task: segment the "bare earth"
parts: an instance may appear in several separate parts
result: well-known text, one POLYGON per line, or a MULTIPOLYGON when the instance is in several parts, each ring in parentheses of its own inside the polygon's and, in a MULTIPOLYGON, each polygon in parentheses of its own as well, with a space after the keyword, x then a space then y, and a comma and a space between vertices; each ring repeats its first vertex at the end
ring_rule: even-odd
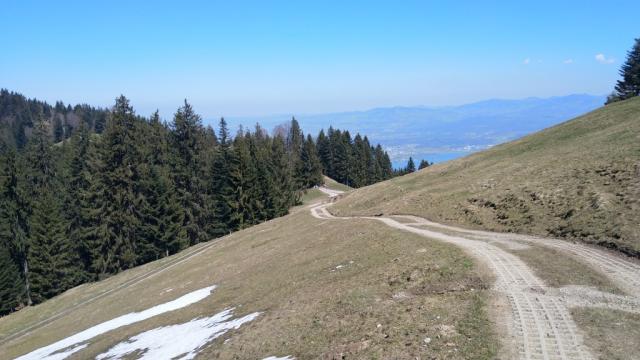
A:
MULTIPOLYGON (((585 245, 559 240, 520 235, 471 230, 436 223, 414 216, 396 216, 392 217, 360 217, 367 219, 378 220, 391 227, 459 246, 492 269, 496 276, 494 288, 499 297, 507 299, 511 311, 501 311, 510 339, 504 342, 504 357, 527 359, 590 359, 594 358, 572 318, 570 307, 590 307, 620 310, 640 314, 640 264, 612 253, 585 245), (547 286, 524 261, 503 248, 523 248, 531 245, 539 245, 554 248, 587 263, 605 275, 629 295, 616 295, 581 286, 569 286, 557 289, 547 286)), ((311 207, 313 217, 324 219, 345 220, 351 217, 335 217, 326 209, 332 203, 322 203, 311 207)), ((335 200, 339 194, 335 190, 321 189, 335 200)))

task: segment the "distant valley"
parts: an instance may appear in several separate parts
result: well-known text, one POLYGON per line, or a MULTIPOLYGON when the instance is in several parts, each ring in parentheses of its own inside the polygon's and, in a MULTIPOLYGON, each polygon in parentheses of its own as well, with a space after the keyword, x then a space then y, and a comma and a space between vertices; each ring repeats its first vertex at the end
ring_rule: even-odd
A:
MULTIPOLYGON (((323 128, 333 127, 366 134, 374 141, 381 143, 388 152, 395 168, 404 166, 409 156, 419 159, 426 159, 432 162, 440 162, 464 156, 554 125, 600 107, 606 100, 605 96, 577 94, 573 95, 545 98, 530 98, 514 100, 495 99, 457 106, 431 107, 426 106, 377 108, 365 111, 360 111, 302 115, 295 115, 305 133, 316 133, 323 128)), ((261 117, 225 117, 232 131, 240 126, 252 128, 257 121, 266 129, 271 130, 277 125, 291 119, 291 114, 283 114, 261 117)), ((219 119, 207 119, 205 123, 215 125, 219 119)))

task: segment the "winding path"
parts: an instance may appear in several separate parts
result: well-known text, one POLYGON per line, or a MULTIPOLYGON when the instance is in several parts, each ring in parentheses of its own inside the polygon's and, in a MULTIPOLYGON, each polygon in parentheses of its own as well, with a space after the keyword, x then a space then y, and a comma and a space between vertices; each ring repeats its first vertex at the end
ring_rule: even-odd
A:
MULTIPOLYGON (((512 356, 524 359, 593 359, 570 315, 569 306, 587 306, 606 307, 635 312, 640 312, 640 266, 632 262, 609 253, 586 246, 553 239, 544 239, 520 235, 494 233, 470 230, 434 223, 418 217, 410 216, 400 216, 410 222, 402 222, 389 217, 360 217, 383 222, 388 226, 459 246, 488 266, 496 276, 495 290, 507 299, 511 309, 510 314, 505 314, 508 319, 508 329, 515 345, 512 356), (548 287, 524 262, 515 255, 497 245, 506 245, 525 246, 530 243, 553 247, 583 259, 601 271, 633 296, 622 296, 603 293, 590 289, 575 287, 556 289, 548 287)), ((335 220, 351 219, 348 217, 335 217, 326 209, 332 203, 321 203, 311 207, 311 214, 318 219, 335 220)), ((319 188, 334 200, 338 196, 336 191, 319 188)))

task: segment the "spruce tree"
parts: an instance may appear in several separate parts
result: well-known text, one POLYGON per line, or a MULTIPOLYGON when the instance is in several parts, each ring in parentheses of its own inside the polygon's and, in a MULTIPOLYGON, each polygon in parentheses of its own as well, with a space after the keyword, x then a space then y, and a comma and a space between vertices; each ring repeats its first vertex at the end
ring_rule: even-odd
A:
POLYGON ((427 160, 422 159, 420 162, 418 169, 420 170, 425 168, 431 165, 427 160))
POLYGON ((255 205, 252 200, 252 196, 255 196, 251 189, 259 186, 257 182, 257 177, 256 160, 252 158, 250 146, 251 136, 248 132, 245 134, 239 132, 235 139, 233 148, 237 166, 235 170, 236 185, 235 198, 237 208, 238 220, 238 229, 242 229, 246 227, 257 223, 257 217, 255 213, 255 205))
POLYGON ((225 119, 221 118, 219 125, 218 148, 213 164, 210 177, 212 189, 214 210, 212 235, 216 237, 223 236, 237 229, 239 220, 237 212, 238 208, 235 199, 237 162, 234 154, 231 148, 231 143, 225 119))
POLYGON ((377 163, 375 160, 375 149, 371 146, 367 136, 364 136, 363 141, 363 149, 365 157, 364 161, 365 165, 366 181, 365 185, 369 185, 377 182, 376 177, 377 179, 377 166, 376 168, 377 163))
POLYGON ((169 159, 170 155, 168 140, 168 130, 161 122, 157 110, 151 117, 149 122, 138 122, 139 131, 145 134, 142 152, 145 160, 140 166, 142 175, 140 185, 141 191, 145 199, 141 212, 143 217, 142 221, 141 236, 137 250, 138 263, 145 263, 177 252, 185 248, 189 245, 186 231, 182 226, 184 219, 184 212, 179 203, 173 182, 170 175, 169 159))
POLYGON ((615 92, 608 98, 607 103, 623 100, 640 95, 640 38, 635 39, 635 43, 631 50, 627 53, 627 57, 619 72, 622 79, 617 81, 615 88, 615 92))
POLYGON ((206 202, 208 197, 207 188, 203 174, 205 167, 202 163, 204 157, 203 150, 204 146, 202 142, 204 137, 201 117, 196 114, 190 104, 185 100, 184 105, 175 113, 172 125, 172 138, 171 145, 174 152, 172 159, 172 171, 179 204, 184 211, 183 226, 186 232, 187 240, 190 246, 207 239, 208 235, 206 231, 211 220, 211 214, 209 214, 206 202))
POLYGON ((351 144, 346 141, 348 137, 344 136, 340 130, 335 130, 330 133, 330 144, 333 151, 333 155, 332 174, 329 176, 337 181, 350 186, 352 185, 349 176, 351 161, 350 156, 351 144))
POLYGON ((18 181, 20 175, 17 167, 16 154, 13 150, 7 149, 0 157, 2 166, 0 176, 0 251, 3 251, 0 269, 3 269, 3 275, 0 281, 0 308, 8 311, 22 304, 31 305, 28 261, 27 257, 28 249, 27 229, 28 223, 26 210, 27 204, 24 199, 23 192, 19 186, 18 181))
POLYGON ((91 268, 92 258, 88 243, 85 241, 84 232, 94 224, 94 220, 87 216, 87 211, 90 206, 87 202, 86 198, 90 189, 92 177, 90 165, 92 158, 90 151, 90 135, 86 126, 82 122, 79 128, 70 139, 70 149, 67 167, 68 175, 67 174, 66 184, 64 212, 67 223, 66 233, 70 242, 76 249, 83 271, 82 281, 88 281, 91 277, 89 274, 91 268))
POLYGON ((415 163, 414 162, 412 158, 413 157, 410 157, 407 164, 406 169, 406 173, 411 173, 416 171, 415 163))
POLYGON ((298 121, 293 117, 288 127, 289 129, 286 139, 286 145, 288 157, 288 167, 292 172, 292 179, 294 188, 299 189, 304 186, 305 176, 302 172, 301 154, 304 141, 304 135, 299 125, 298 121))
POLYGON ((30 181, 31 214, 29 218, 28 227, 29 248, 27 254, 27 258, 29 265, 29 278, 31 297, 34 302, 40 302, 82 282, 83 278, 82 265, 76 249, 67 235, 67 222, 63 215, 61 193, 61 187, 56 171, 47 124, 41 120, 35 127, 27 155, 28 173, 30 181))
POLYGON ((302 184, 303 188, 306 189, 323 183, 322 170, 322 166, 320 162, 315 144, 311 136, 308 135, 303 145, 301 153, 301 167, 298 177, 303 179, 302 184))
POLYGON ((366 147, 364 142, 360 134, 356 134, 353 143, 352 150, 352 154, 353 154, 350 166, 350 171, 352 175, 352 187, 358 187, 368 185, 367 172, 367 157, 368 147, 366 147))
POLYGON ((11 254, 9 246, 4 240, 0 244, 0 315, 4 315, 16 309, 22 303, 23 289, 23 285, 20 274, 20 270, 11 254))
MULTIPOLYGON (((332 165, 333 163, 333 158, 331 145, 329 137, 325 136, 324 130, 321 130, 318 135, 316 142, 317 149, 319 158, 322 165, 324 174, 331 177, 333 173, 332 165)), ((329 128, 329 134, 333 131, 332 127, 329 128)))
POLYGON ((65 230, 65 224, 61 214, 61 209, 57 200, 52 194, 50 189, 41 189, 34 202, 32 214, 29 221, 29 239, 30 245, 28 255, 30 270, 29 274, 32 300, 37 304, 75 285, 78 278, 77 274, 70 273, 78 264, 70 263, 69 260, 75 258, 73 249, 69 248, 65 230))
POLYGON ((295 204, 296 200, 294 193, 294 186, 292 177, 292 173, 288 167, 288 157, 285 144, 285 140, 280 136, 276 136, 272 139, 269 160, 269 178, 271 195, 267 204, 268 219, 286 215, 290 207, 295 204))
POLYGON ((155 260, 178 252, 189 246, 186 231, 182 226, 184 218, 184 213, 178 202, 173 184, 165 170, 157 166, 145 166, 143 171, 144 177, 141 184, 143 188, 146 199, 142 213, 141 237, 136 250, 137 262, 140 264, 155 260))
POLYGON ((101 165, 97 175, 99 180, 99 222, 97 230, 97 245, 94 249, 96 256, 93 263, 94 269, 100 277, 133 267, 137 262, 136 248, 141 232, 141 210, 145 206, 140 202, 145 200, 140 194, 138 185, 141 178, 139 164, 140 155, 137 146, 139 139, 136 138, 136 117, 127 97, 121 96, 116 99, 107 127, 104 132, 99 154, 101 165))
POLYGON ((382 154, 380 158, 380 162, 382 170, 383 176, 382 180, 386 180, 392 178, 393 176, 393 169, 391 161, 389 156, 387 152, 382 150, 382 154))
POLYGON ((59 142, 63 140, 64 138, 64 130, 63 125, 61 119, 57 116, 56 116, 53 121, 54 133, 54 140, 55 142, 59 142))
POLYGON ((270 159, 271 140, 263 129, 257 124, 253 134, 250 138, 249 147, 250 155, 254 162, 255 168, 255 184, 250 190, 250 207, 256 222, 264 221, 270 218, 269 206, 274 203, 273 199, 274 195, 273 189, 275 188, 274 180, 271 175, 271 157, 270 159))

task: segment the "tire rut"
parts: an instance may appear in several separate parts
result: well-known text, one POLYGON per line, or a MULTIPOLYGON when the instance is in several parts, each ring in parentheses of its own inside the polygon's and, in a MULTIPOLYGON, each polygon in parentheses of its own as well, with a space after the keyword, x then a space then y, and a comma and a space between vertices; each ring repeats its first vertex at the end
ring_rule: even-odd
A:
POLYGON ((556 239, 509 233, 499 233, 477 230, 473 230, 435 223, 418 217, 401 215, 394 217, 407 219, 413 222, 404 225, 423 226, 434 229, 441 229, 488 241, 493 241, 497 240, 504 243, 521 244, 519 245, 534 244, 552 248, 579 259, 605 275, 623 290, 635 297, 640 297, 640 265, 637 260, 602 249, 598 249, 589 245, 556 239))
MULTIPOLYGON (((510 323, 511 335, 516 345, 512 353, 521 359, 542 359, 546 360, 565 359, 592 359, 593 357, 585 346, 581 335, 572 319, 566 302, 560 297, 554 295, 542 280, 538 278, 528 266, 516 256, 490 243, 467 237, 446 234, 432 230, 414 227, 425 223, 421 221, 405 224, 388 217, 360 217, 366 219, 381 221, 391 227, 456 245, 464 249, 469 253, 489 266, 496 275, 495 292, 506 297, 511 307, 510 323)), ((311 214, 317 218, 327 220, 351 219, 347 217, 333 217, 326 208, 331 204, 321 204, 311 208, 311 214)))

